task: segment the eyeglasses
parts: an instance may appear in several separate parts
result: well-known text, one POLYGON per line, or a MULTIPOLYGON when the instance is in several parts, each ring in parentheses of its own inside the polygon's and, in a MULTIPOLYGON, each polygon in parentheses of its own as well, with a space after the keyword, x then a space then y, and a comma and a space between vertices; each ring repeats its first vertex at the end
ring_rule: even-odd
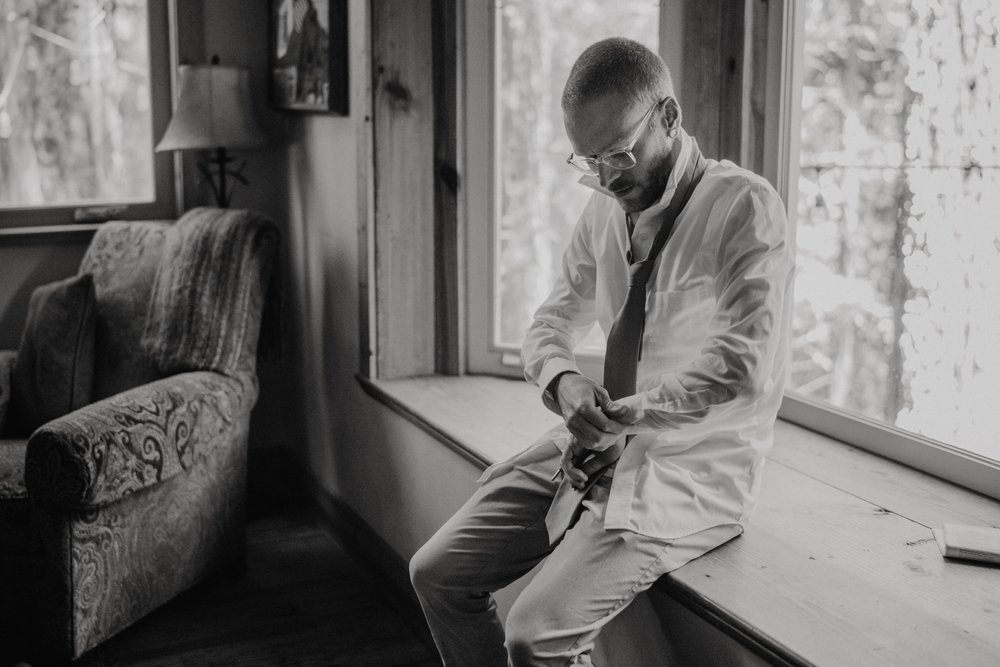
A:
POLYGON ((632 151, 643 131, 647 125, 654 111, 664 100, 659 100, 651 106, 641 120, 625 147, 612 150, 602 155, 589 157, 581 156, 571 153, 566 162, 585 174, 594 175, 599 174, 599 164, 603 163, 615 170, 627 170, 632 168, 636 165, 637 161, 632 151))

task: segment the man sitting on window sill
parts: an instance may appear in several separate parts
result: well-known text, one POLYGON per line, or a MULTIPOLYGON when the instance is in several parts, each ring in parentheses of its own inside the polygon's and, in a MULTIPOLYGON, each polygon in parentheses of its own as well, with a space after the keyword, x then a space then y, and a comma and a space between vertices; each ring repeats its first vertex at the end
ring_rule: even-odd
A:
POLYGON ((740 534, 758 493, 764 456, 770 445, 785 374, 793 257, 782 203, 767 181, 731 163, 703 158, 694 139, 685 133, 669 70, 658 56, 634 41, 617 38, 592 44, 575 62, 562 97, 566 130, 575 151, 567 161, 585 172, 584 183, 595 189, 575 229, 553 290, 536 313, 523 347, 526 378, 544 389, 543 402, 565 420, 519 455, 488 468, 475 495, 413 556, 410 575, 445 665, 542 665, 589 664, 595 637, 604 625, 658 578, 740 534), (572 351, 596 320, 608 337, 603 387, 580 373, 572 351), (548 559, 512 607, 504 632, 491 595, 548 559))

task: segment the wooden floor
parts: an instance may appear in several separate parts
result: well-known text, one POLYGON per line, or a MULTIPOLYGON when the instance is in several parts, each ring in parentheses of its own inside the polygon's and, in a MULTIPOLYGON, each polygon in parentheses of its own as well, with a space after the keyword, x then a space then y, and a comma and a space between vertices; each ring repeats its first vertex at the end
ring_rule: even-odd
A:
POLYGON ((351 561, 338 543, 302 514, 253 519, 249 528, 248 572, 242 579, 220 577, 200 585, 82 657, 76 664, 91 667, 110 665, 313 665, 336 666, 375 665, 380 667, 441 665, 433 649, 422 642, 414 626, 413 611, 394 603, 379 590, 374 576, 351 561))

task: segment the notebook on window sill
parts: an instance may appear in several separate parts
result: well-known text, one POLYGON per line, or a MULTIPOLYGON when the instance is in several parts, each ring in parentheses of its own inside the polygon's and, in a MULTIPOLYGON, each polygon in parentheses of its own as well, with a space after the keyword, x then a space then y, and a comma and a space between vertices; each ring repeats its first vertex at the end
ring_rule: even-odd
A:
POLYGON ((946 523, 939 529, 933 529, 933 533, 943 557, 1000 564, 1000 527, 978 526, 946 523))

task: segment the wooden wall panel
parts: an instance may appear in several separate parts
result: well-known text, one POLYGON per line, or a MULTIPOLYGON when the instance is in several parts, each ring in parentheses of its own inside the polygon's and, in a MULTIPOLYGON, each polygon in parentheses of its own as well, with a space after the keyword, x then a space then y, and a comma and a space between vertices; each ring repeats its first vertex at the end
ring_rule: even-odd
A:
POLYGON ((720 70, 718 74, 719 88, 719 154, 724 158, 741 164, 744 126, 744 116, 747 112, 744 95, 745 31, 746 2, 751 0, 724 0, 724 7, 721 12, 718 39, 717 43, 720 57, 720 70))
POLYGON ((375 0, 372 5, 373 72, 375 276, 376 286, 377 376, 387 378, 434 373, 435 367, 435 285, 434 132, 435 114, 433 73, 432 0, 375 0))
POLYGON ((457 25, 458 19, 458 0, 434 0, 433 31, 434 41, 435 155, 435 202, 436 224, 435 244, 436 267, 435 281, 436 359, 436 373, 453 375, 462 372, 462 319, 459 274, 458 194, 460 183, 457 161, 458 137, 457 25))
POLYGON ((703 152, 707 157, 741 162, 745 112, 744 87, 746 4, 749 0, 686 0, 684 7, 684 70, 682 74, 684 97, 681 101, 684 126, 698 141, 703 152))
POLYGON ((764 144, 767 85, 768 18, 769 4, 768 0, 751 0, 751 6, 747 14, 748 24, 746 33, 750 41, 745 50, 747 61, 744 66, 744 73, 749 91, 749 107, 745 112, 743 166, 759 174, 764 174, 764 144))
POLYGON ((696 138, 705 157, 720 159, 719 126, 719 73, 721 69, 721 54, 718 47, 721 4, 724 0, 686 0, 684 8, 684 68, 682 74, 684 97, 681 101, 683 116, 683 127, 696 138))

